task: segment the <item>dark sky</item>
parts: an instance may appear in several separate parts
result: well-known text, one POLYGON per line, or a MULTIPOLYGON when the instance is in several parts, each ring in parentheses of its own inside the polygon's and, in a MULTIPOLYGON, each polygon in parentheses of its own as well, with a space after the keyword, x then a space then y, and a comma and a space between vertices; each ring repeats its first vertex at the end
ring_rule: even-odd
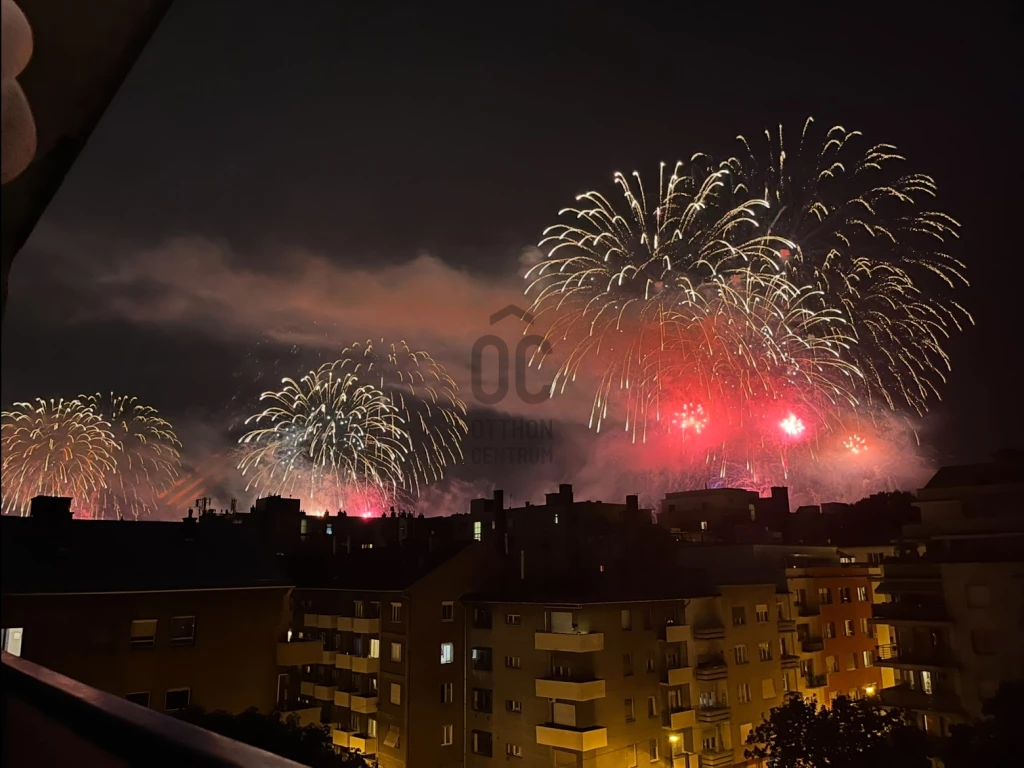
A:
MULTIPOLYGON (((133 391, 178 419, 217 425, 252 361, 261 311, 268 331, 282 321, 272 292, 234 293, 257 279, 290 281, 303 254, 316 254, 351 281, 371 273, 396 284, 394 303, 404 302, 408 261, 426 253, 481 290, 495 289, 516 275, 518 255, 578 192, 607 184, 613 170, 655 172, 657 161, 689 157, 698 148, 720 155, 735 150, 733 138, 784 122, 795 133, 805 116, 862 130, 873 140, 891 142, 939 182, 941 207, 963 222, 962 251, 974 287, 960 297, 974 313, 978 325, 949 344, 954 368, 943 396, 921 433, 941 461, 983 460, 996 448, 1022 443, 1019 245, 1021 159, 1018 148, 1021 59, 1008 4, 923 4, 813 4, 786 12, 782 4, 430 4, 398 11, 393 4, 324 2, 193 2, 177 0, 13 268, 3 347, 3 401, 114 388, 133 391), (169 296, 168 274, 188 275, 187 300, 169 296), (231 328, 233 312, 204 316, 202 306, 220 301, 245 321, 231 328), (167 320, 170 306, 188 306, 196 321, 167 320), (143 316, 149 289, 162 310, 143 316)), ((310 302, 302 319, 314 323, 326 307, 310 302)))

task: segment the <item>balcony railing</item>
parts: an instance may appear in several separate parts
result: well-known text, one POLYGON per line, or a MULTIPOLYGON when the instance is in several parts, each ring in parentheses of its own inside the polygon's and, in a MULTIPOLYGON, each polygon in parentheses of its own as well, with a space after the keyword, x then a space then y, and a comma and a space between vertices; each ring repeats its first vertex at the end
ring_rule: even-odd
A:
POLYGON ((695 676, 697 680, 706 681, 724 679, 728 674, 728 670, 724 656, 718 655, 699 662, 697 666, 695 676))
POLYGON ((692 709, 681 709, 674 711, 667 711, 663 712, 663 727, 670 730, 675 731, 693 727, 696 722, 696 711, 692 709))
POLYGON ((581 702, 604 698, 606 694, 606 687, 605 680, 592 678, 574 678, 548 677, 535 679, 535 690, 536 696, 542 698, 581 702))
POLYGON ((673 686, 685 685, 692 684, 694 677, 694 668, 688 667, 679 667, 667 669, 661 680, 662 684, 673 686))
POLYGON ((290 642, 278 642, 277 647, 277 666, 287 667, 304 666, 321 663, 323 658, 322 642, 318 639, 315 640, 294 640, 290 642))
POLYGON ((921 690, 910 689, 905 683, 897 686, 883 689, 880 693, 883 704, 888 706, 907 709, 924 710, 946 713, 958 714, 963 711, 959 697, 954 693, 948 692, 940 692, 928 694, 921 690))
POLYGON ((797 606, 798 610, 798 615, 801 617, 813 617, 820 616, 821 611, 819 605, 801 604, 797 606))
POLYGON ((789 654, 785 654, 781 656, 781 665, 783 669, 791 669, 799 666, 800 657, 789 654))
POLYGON ((553 723, 536 726, 536 740, 538 744, 576 752, 583 752, 606 747, 608 742, 607 735, 607 728, 602 726, 595 726, 587 728, 579 728, 571 726, 553 723))
POLYGON ((692 633, 694 639, 701 640, 706 640, 723 639, 725 636, 725 628, 721 625, 705 625, 693 628, 692 633))
POLYGON ((688 642, 692 639, 692 629, 689 625, 681 624, 671 624, 665 626, 665 638, 667 643, 688 642))
POLYGON ((568 652, 587 652, 602 651, 604 647, 604 634, 598 632, 578 633, 535 632, 535 650, 559 651, 568 652))
POLYGON ((901 649, 893 644, 876 646, 874 653, 875 664, 880 666, 935 667, 957 667, 951 652, 938 649, 929 649, 921 651, 913 649, 901 649))
POLYGON ((703 752, 699 754, 699 768, 724 768, 733 765, 733 753, 730 751, 717 751, 713 752, 703 752))
POLYGON ((248 765, 264 768, 301 768, 298 764, 100 691, 5 652, 2 657, 0 692, 2 696, 3 762, 13 768, 28 766, 88 765, 97 768, 121 768, 126 765, 152 766, 159 768, 174 766, 203 766, 207 768, 225 768, 248 765))
POLYGON ((726 705, 718 705, 714 706, 702 706, 697 709, 697 720, 702 723, 714 723, 723 722, 729 719, 730 715, 730 708, 726 705))
POLYGON ((814 636, 799 639, 802 653, 812 653, 819 652, 824 650, 824 643, 823 638, 814 636))
POLYGON ((948 623, 950 619, 944 605, 939 603, 890 602, 874 604, 872 608, 872 618, 883 623, 887 621, 902 621, 914 623, 948 623))
POLYGON ((828 683, 828 679, 827 674, 814 674, 805 676, 805 683, 806 687, 812 689, 826 687, 828 683))
POLYGON ((796 621, 791 619, 780 619, 778 621, 778 631, 781 633, 792 632, 796 632, 796 621))

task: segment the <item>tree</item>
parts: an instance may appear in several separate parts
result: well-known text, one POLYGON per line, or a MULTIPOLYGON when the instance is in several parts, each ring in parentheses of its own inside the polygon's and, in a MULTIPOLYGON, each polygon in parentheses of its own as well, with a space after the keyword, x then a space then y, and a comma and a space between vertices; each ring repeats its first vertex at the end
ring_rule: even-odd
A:
POLYGON ((325 726, 317 725, 299 726, 295 717, 283 721, 279 714, 264 715, 254 708, 235 715, 222 711, 208 713, 199 707, 179 712, 179 719, 234 740, 266 751, 313 768, 368 768, 364 758, 354 753, 335 754, 329 729, 325 726))
POLYGON ((983 703, 983 718, 970 724, 952 726, 944 757, 945 768, 970 768, 987 765, 1024 765, 1024 749, 1018 729, 1024 715, 1024 681, 1003 682, 995 696, 983 703))
POLYGON ((745 756, 749 759, 766 759, 769 768, 918 768, 929 768, 925 734, 900 710, 884 710, 870 700, 853 700, 839 696, 829 708, 819 707, 816 700, 805 700, 798 695, 791 695, 783 706, 772 709, 769 716, 750 735, 745 756))

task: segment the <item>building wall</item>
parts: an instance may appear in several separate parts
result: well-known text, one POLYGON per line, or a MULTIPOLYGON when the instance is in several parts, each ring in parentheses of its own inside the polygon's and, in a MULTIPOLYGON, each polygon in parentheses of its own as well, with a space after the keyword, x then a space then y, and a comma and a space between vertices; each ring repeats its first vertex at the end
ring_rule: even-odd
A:
POLYGON ((151 708, 162 711, 168 689, 191 688, 191 705, 237 713, 253 706, 266 713, 275 708, 277 679, 276 648, 287 624, 288 587, 244 589, 92 594, 34 595, 3 595, 2 602, 3 623, 9 627, 23 627, 22 657, 99 689, 119 696, 149 691, 151 708), (195 644, 184 647, 169 646, 170 619, 176 616, 195 616, 195 644), (155 648, 132 648, 131 622, 138 619, 158 619, 155 648))

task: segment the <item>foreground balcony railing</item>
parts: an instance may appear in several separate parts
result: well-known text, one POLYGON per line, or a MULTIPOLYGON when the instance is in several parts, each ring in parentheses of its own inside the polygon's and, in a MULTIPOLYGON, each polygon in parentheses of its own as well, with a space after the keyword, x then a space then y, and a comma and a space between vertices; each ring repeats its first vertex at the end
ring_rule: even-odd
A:
POLYGON ((2 727, 4 736, 0 761, 5 768, 74 765, 114 768, 127 766, 222 768, 249 766, 257 768, 300 768, 299 764, 232 740, 100 691, 5 652, 2 658, 2 727))

